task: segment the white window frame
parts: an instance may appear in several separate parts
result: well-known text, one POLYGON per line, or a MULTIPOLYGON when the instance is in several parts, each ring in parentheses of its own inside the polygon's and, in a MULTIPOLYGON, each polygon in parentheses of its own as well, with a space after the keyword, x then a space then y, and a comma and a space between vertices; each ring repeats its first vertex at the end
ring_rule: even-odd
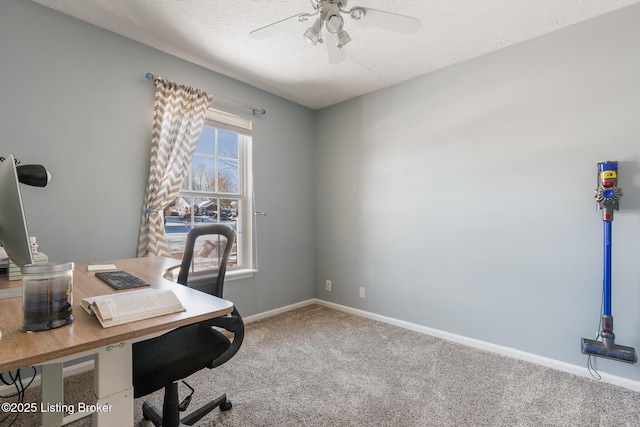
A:
MULTIPOLYGON (((225 279, 231 280, 251 277, 257 271, 255 267, 254 246, 253 184, 252 173, 252 136, 250 119, 211 108, 206 113, 204 126, 233 132, 238 134, 238 161, 239 165, 238 194, 233 194, 187 190, 180 190, 179 197, 192 197, 222 199, 239 199, 236 225, 237 241, 237 265, 228 267, 225 279)), ((194 213, 191 209, 192 225, 194 213)), ((219 211, 217 218, 221 218, 219 211)), ((221 206, 218 202, 218 211, 221 206)))

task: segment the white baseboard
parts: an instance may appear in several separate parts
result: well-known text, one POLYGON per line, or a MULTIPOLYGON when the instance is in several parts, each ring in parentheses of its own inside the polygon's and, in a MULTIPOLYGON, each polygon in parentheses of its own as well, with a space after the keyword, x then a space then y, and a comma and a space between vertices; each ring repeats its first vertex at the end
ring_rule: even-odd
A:
MULTIPOLYGON (((349 307, 315 298, 314 303, 345 312, 389 324, 449 341, 529 362, 586 378, 593 379, 587 368, 511 348, 431 328, 349 307)), ((640 382, 598 371, 601 377, 600 381, 622 387, 640 393, 640 382)))
POLYGON ((275 309, 242 318, 245 324, 268 318, 273 316, 287 312, 295 309, 314 304, 319 302, 319 300, 314 299, 311 299, 293 304, 275 309))

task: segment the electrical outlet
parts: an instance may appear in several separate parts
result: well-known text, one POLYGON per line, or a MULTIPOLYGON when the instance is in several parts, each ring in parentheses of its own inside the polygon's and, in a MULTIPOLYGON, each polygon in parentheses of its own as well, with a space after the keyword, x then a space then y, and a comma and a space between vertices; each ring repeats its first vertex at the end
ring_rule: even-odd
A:
POLYGON ((359 297, 361 298, 365 298, 365 289, 364 287, 360 287, 359 290, 359 297))
POLYGON ((331 280, 326 280, 325 284, 325 288, 327 291, 331 291, 332 284, 331 280))

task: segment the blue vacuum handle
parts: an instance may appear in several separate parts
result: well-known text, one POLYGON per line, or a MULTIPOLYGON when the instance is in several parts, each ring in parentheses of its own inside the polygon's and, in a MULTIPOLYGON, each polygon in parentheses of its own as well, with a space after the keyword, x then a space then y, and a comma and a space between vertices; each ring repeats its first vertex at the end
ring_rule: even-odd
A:
POLYGON ((611 266, 612 260, 611 261, 612 247, 612 221, 603 221, 604 227, 604 268, 603 291, 603 316, 612 316, 611 291, 611 276, 612 270, 611 266))

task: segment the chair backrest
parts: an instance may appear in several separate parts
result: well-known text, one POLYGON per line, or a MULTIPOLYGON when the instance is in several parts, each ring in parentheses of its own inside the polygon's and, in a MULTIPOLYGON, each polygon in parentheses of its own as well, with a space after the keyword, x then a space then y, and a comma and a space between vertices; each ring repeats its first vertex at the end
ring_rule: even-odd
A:
POLYGON ((235 231, 227 225, 221 224, 212 224, 194 228, 188 233, 177 282, 183 285, 191 287, 222 298, 224 281, 228 262, 235 239, 235 231))

